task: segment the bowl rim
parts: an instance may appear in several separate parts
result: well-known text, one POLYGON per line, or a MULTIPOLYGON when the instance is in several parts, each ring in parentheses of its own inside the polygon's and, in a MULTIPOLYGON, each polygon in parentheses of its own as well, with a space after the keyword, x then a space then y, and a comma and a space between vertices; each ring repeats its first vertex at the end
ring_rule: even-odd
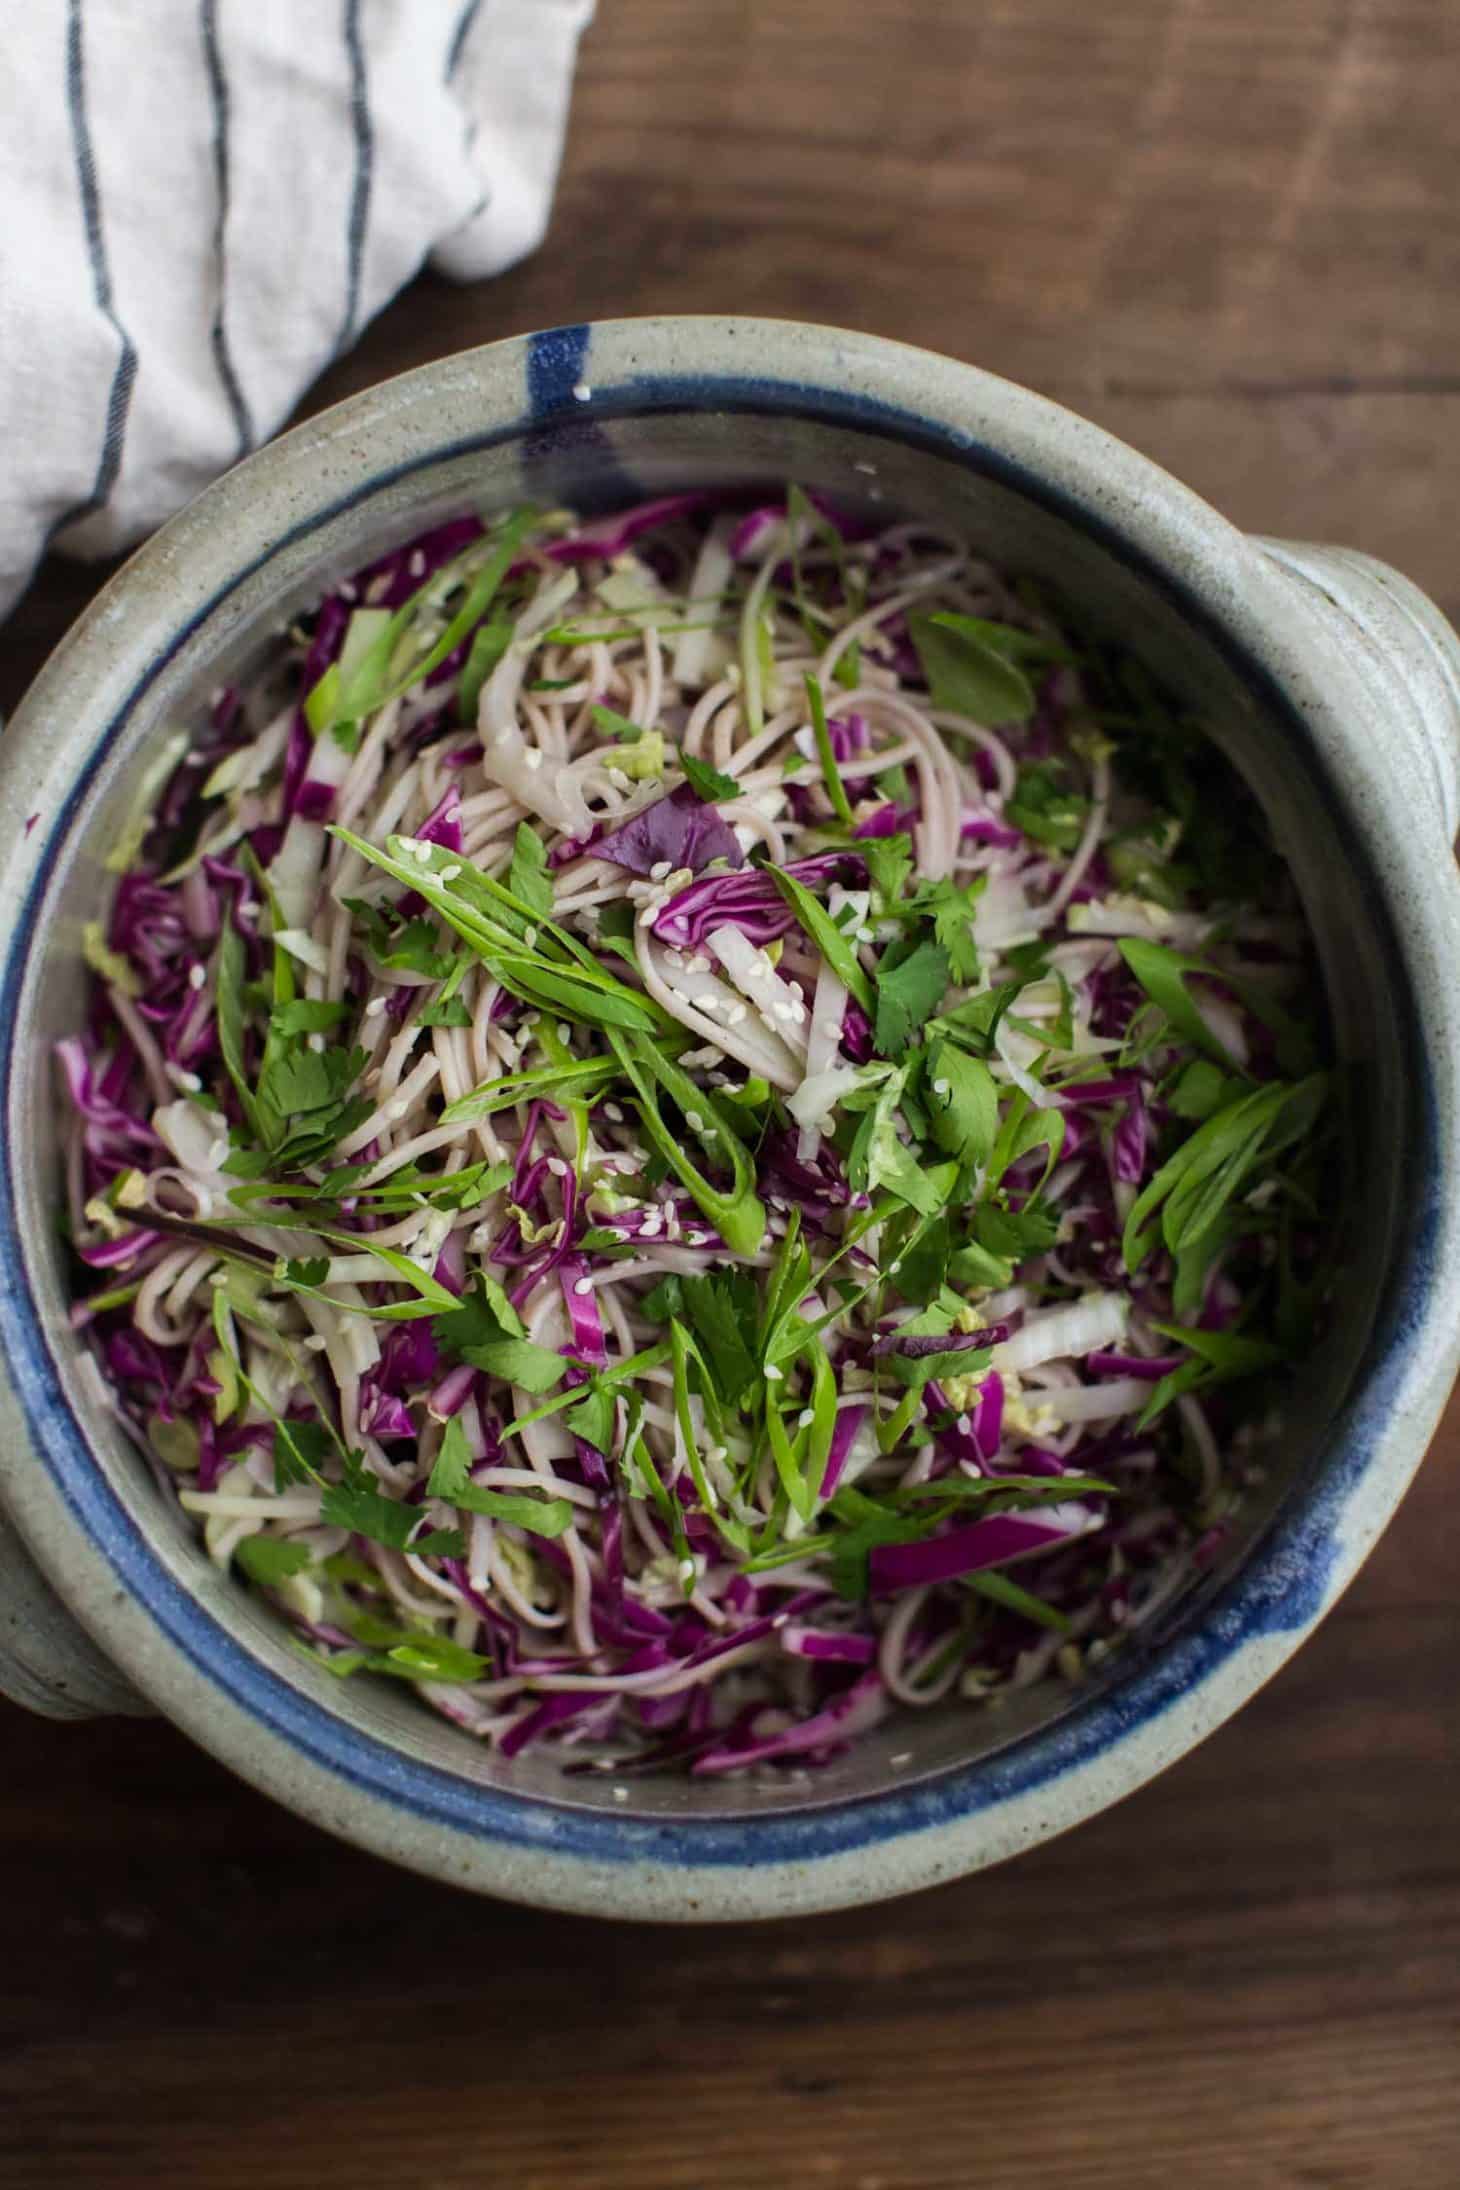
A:
MULTIPOLYGON (((1251 684, 1356 777, 1353 727, 1374 715, 1373 693, 1320 648, 1288 580, 1215 511, 1124 444, 1041 397, 972 367, 878 338, 793 322, 715 318, 612 321, 518 337, 435 362, 367 390, 266 446, 161 529, 104 589, 48 664, 0 743, 0 808, 17 821, 29 796, 21 748, 45 748, 58 722, 105 718, 78 756, 41 770, 58 803, 0 881, 0 913, 12 913, 0 982, 0 1270, 0 1345, 8 1376, 0 1400, 0 1479, 17 1526, 81 1623, 151 1699, 242 1776, 331 1830, 422 1871, 510 1898, 592 1913, 655 1918, 774 1916, 877 1899, 989 1864, 1090 1816, 1152 1776, 1232 1714, 1289 1656, 1353 1576, 1417 1466, 1460 1353, 1442 1297, 1459 1241, 1452 1092, 1460 1076, 1460 1016, 1439 973, 1458 956, 1460 899, 1453 888, 1419 894, 1401 951, 1426 1015, 1420 1060, 1425 1196, 1372 1375, 1351 1402, 1313 1495, 1277 1514, 1243 1566, 1157 1655, 1051 1724, 988 1756, 894 1788, 799 1809, 707 1819, 591 1810, 467 1781, 359 1731, 262 1664, 169 1574, 92 1459, 27 1283, 27 1246, 16 1225, 11 1132, 18 1004, 52 868, 90 779, 132 706, 227 594, 288 541, 467 444, 421 432, 422 412, 468 402, 479 447, 577 418, 586 425, 655 408, 775 409, 855 424, 995 472, 1094 532, 1212 634, 1251 684), (339 456, 372 436, 403 458, 341 487, 339 456), (232 574, 210 602, 202 590, 219 564, 232 574)), ((1369 862, 1401 876, 1437 848, 1388 811, 1382 770, 1346 817, 1369 862)))

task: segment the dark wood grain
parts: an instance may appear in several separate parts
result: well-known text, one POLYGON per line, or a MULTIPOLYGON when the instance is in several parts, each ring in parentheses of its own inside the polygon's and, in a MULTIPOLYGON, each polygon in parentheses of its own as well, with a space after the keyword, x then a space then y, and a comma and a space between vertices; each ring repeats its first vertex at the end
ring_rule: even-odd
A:
MULTIPOLYGON (((1460 2180, 1460 1805, 1458 1408, 1397 1522, 1328 1626, 1235 1724, 1117 1811, 997 1872, 896 1906, 769 1930, 627 1931, 472 1902, 343 1849, 255 1797, 159 1724, 48 1725, 5 1710, 0 1873, 0 2185, 299 2190, 567 2190, 802 2190, 1452 2190, 1460 2180)), ((1460 12, 1447 0, 859 0, 607 0, 586 48, 554 235, 535 260, 484 289, 420 281, 310 397, 311 407, 449 349, 552 321, 629 311, 738 309, 834 319, 961 354, 1065 399, 1149 451, 1254 529, 1344 540, 1390 558, 1460 610, 1453 517, 1460 404, 1460 12)), ((96 573, 48 571, 7 631, 0 694, 10 701, 96 584, 96 573)))

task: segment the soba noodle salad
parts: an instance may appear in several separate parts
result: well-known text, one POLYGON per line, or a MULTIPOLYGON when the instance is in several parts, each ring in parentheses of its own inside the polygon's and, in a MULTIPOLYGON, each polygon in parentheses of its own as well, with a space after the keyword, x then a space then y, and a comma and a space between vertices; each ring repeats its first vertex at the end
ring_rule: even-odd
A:
POLYGON ((1322 1307, 1322 1175, 1331 1162, 1317 986, 1295 897, 1253 805, 1208 740, 1130 663, 1081 642, 1030 585, 1010 581, 937 523, 857 521, 795 487, 757 508, 686 493, 593 521, 527 509, 444 524, 333 589, 293 630, 256 689, 226 689, 139 782, 108 919, 86 935, 95 980, 84 1032, 58 1045, 70 1113, 68 1204, 77 1304, 110 1403, 223 1566, 277 1607, 297 1647, 334 1674, 399 1680, 505 1757, 547 1743, 574 1769, 728 1771, 820 1765, 886 1714, 1089 1677, 1213 1561, 1263 1463, 1262 1437, 1322 1307))

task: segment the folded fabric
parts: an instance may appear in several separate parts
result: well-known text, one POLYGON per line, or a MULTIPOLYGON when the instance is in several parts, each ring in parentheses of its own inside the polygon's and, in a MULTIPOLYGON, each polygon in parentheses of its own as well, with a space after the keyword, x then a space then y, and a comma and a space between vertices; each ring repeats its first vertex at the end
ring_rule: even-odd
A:
POLYGON ((492 275, 532 250, 544 233, 562 144, 576 45, 592 0, 128 0, 59 0, 12 13, 0 87, 0 617, 14 604, 46 548, 102 556, 135 541, 281 424, 305 388, 425 262, 462 281, 492 275))

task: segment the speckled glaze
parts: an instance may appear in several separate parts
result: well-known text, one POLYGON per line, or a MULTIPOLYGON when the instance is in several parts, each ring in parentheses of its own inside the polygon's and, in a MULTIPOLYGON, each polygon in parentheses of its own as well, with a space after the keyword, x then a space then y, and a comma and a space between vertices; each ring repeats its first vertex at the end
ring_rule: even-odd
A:
POLYGON ((8 856, 0 884, 0 1689, 57 1716, 156 1707, 253 1783, 342 1836, 445 1880, 543 1905, 655 1919, 766 1917, 873 1900, 993 1863, 1088 1816, 1141 1784, 1222 1722, 1289 1656, 1355 1574, 1421 1458, 1460 1354, 1459 895, 1450 851, 1460 809, 1460 645, 1429 602, 1390 570, 1349 552, 1250 540, 1149 462, 1074 415, 967 366, 864 336, 790 323, 674 318, 563 329, 452 358, 377 388, 286 436, 222 480, 152 540, 83 616, 0 741, 0 807, 8 856), (496 1761, 385 1684, 337 1683, 292 1654, 267 1610, 213 1569, 95 1402, 69 1331, 56 1227, 56 1118, 48 1045, 80 1011, 79 928, 105 895, 103 866, 140 760, 225 676, 243 673, 320 583, 453 507, 531 498, 592 508, 691 483, 767 484, 788 478, 900 514, 947 515, 999 560, 1059 586, 1083 622, 1127 641, 1229 749, 1265 805, 1318 937, 1339 1051, 1362 1065, 1355 1163, 1340 1192, 1363 1240, 1332 1337, 1273 1453, 1270 1478, 1220 1568, 1095 1687, 1024 1699, 1001 1716, 952 1707, 891 1723, 795 1797, 759 1786, 629 1782, 627 1798, 540 1760, 496 1761))

